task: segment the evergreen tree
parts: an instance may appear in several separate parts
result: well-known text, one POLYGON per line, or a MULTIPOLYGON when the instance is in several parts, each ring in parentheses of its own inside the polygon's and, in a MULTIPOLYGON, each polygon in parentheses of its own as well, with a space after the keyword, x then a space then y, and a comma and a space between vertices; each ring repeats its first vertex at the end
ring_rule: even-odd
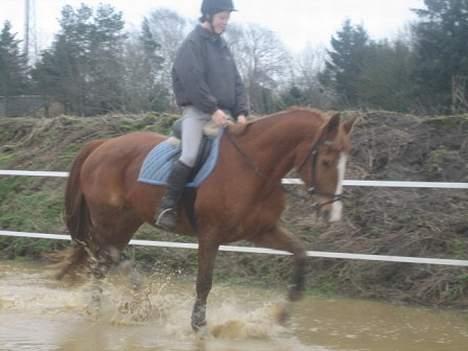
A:
POLYGON ((11 96, 25 94, 28 88, 28 69, 26 56, 21 53, 19 47, 20 41, 16 39, 16 33, 12 34, 12 28, 10 22, 6 21, 0 34, 0 96, 11 96))
POLYGON ((46 94, 58 97, 66 107, 66 111, 80 115, 98 114, 122 109, 124 67, 122 63, 123 51, 123 44, 126 36, 123 32, 124 23, 122 19, 122 14, 110 6, 101 4, 94 13, 93 9, 83 4, 76 10, 68 5, 63 8, 60 23, 61 29, 51 48, 43 53, 41 61, 36 65, 33 76, 39 90, 46 94))
POLYGON ((369 44, 369 38, 365 29, 359 25, 352 25, 349 19, 344 22, 342 27, 331 40, 332 50, 327 51, 331 60, 327 60, 324 72, 320 75, 320 79, 323 85, 334 89, 338 97, 340 104, 348 106, 355 106, 360 103, 356 85, 363 69, 363 60, 367 53, 367 49, 369 44))
POLYGON ((154 36, 147 19, 145 18, 142 25, 141 32, 131 38, 126 44, 125 57, 124 61, 125 67, 125 107, 126 111, 136 112, 149 111, 166 111, 169 107, 169 93, 163 82, 163 64, 164 60, 161 54, 161 46, 154 36))
POLYGON ((121 12, 116 12, 112 6, 100 4, 97 9, 92 22, 89 39, 89 75, 88 83, 89 87, 88 94, 89 99, 88 104, 89 113, 94 114, 117 110, 122 110, 123 87, 122 80, 124 75, 123 54, 124 41, 127 35, 123 32, 124 27, 124 23, 121 12))
POLYGON ((81 115, 84 108, 84 97, 82 93, 85 89, 84 82, 79 73, 77 58, 73 56, 71 47, 64 37, 58 36, 51 49, 44 51, 41 58, 32 71, 32 76, 35 88, 37 92, 43 95, 53 97, 63 104, 66 112, 75 113, 81 115))
POLYGON ((282 104, 286 107, 292 106, 296 106, 305 105, 307 100, 300 88, 295 85, 294 85, 281 94, 281 100, 282 104))
POLYGON ((139 41, 141 42, 143 48, 144 54, 144 61, 147 66, 149 71, 153 72, 154 75, 159 68, 164 58, 158 54, 158 50, 162 47, 161 46, 154 37, 154 36, 151 30, 149 22, 147 18, 145 18, 142 25, 141 34, 139 37, 139 41))
POLYGON ((402 41, 398 41, 391 43, 385 40, 380 42, 370 44, 363 62, 362 70, 356 85, 359 100, 365 103, 367 107, 383 109, 395 111, 408 112, 412 111, 413 105, 413 84, 411 76, 414 68, 414 56, 409 46, 402 41))
POLYGON ((149 110, 160 111, 168 108, 170 103, 169 91, 170 87, 166 86, 163 79, 164 73, 164 63, 168 60, 163 57, 161 44, 156 39, 151 29, 149 21, 146 17, 142 25, 142 30, 139 39, 140 43, 143 47, 144 69, 147 82, 149 101, 149 110))
POLYGON ((448 111, 451 101, 451 79, 458 75, 468 75, 468 0, 424 0, 426 8, 414 10, 419 17, 419 21, 414 27, 416 52, 418 65, 415 72, 415 76, 418 84, 417 88, 418 96, 423 104, 434 108, 440 111, 448 111))

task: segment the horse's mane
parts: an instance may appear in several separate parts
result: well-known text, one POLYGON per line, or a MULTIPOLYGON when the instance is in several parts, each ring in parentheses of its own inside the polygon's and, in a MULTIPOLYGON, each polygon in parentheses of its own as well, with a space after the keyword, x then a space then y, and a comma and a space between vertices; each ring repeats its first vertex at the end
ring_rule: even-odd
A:
POLYGON ((281 117, 285 115, 302 115, 306 114, 316 118, 320 118, 322 122, 329 118, 329 114, 318 109, 308 107, 298 106, 292 106, 287 109, 282 111, 267 115, 259 116, 253 116, 253 118, 244 125, 238 124, 233 125, 229 127, 230 132, 237 136, 244 135, 249 130, 251 126, 270 122, 273 119, 281 117))

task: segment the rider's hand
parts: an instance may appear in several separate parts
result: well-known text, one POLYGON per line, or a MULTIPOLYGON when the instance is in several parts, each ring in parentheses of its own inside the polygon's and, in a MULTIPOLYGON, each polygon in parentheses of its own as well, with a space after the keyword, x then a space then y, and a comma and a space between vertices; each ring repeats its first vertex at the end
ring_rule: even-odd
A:
POLYGON ((245 115, 239 115, 237 119, 237 122, 241 124, 246 124, 247 122, 247 117, 246 119, 245 115))
POLYGON ((225 113, 221 110, 219 109, 215 111, 212 116, 212 120, 214 121, 217 126, 223 126, 227 124, 227 117, 225 113))

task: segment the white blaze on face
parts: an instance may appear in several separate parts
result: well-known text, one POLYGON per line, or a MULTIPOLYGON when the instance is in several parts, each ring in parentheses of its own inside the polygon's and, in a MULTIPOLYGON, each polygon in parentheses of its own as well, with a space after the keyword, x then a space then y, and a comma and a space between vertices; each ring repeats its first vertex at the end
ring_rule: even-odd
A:
MULTIPOLYGON (((338 178, 337 187, 335 193, 337 195, 341 195, 343 191, 343 182, 345 173, 347 158, 346 154, 342 152, 339 159, 337 166, 338 178)), ((335 201, 332 205, 331 213, 330 215, 329 222, 335 222, 341 220, 342 214, 343 204, 342 206, 342 201, 335 201)))

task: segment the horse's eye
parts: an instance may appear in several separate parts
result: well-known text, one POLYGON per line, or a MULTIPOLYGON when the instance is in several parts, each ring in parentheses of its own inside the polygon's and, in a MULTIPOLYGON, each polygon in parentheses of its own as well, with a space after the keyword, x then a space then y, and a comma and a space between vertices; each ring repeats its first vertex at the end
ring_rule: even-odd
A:
POLYGON ((325 167, 330 167, 332 162, 328 160, 322 160, 322 165, 325 167))

